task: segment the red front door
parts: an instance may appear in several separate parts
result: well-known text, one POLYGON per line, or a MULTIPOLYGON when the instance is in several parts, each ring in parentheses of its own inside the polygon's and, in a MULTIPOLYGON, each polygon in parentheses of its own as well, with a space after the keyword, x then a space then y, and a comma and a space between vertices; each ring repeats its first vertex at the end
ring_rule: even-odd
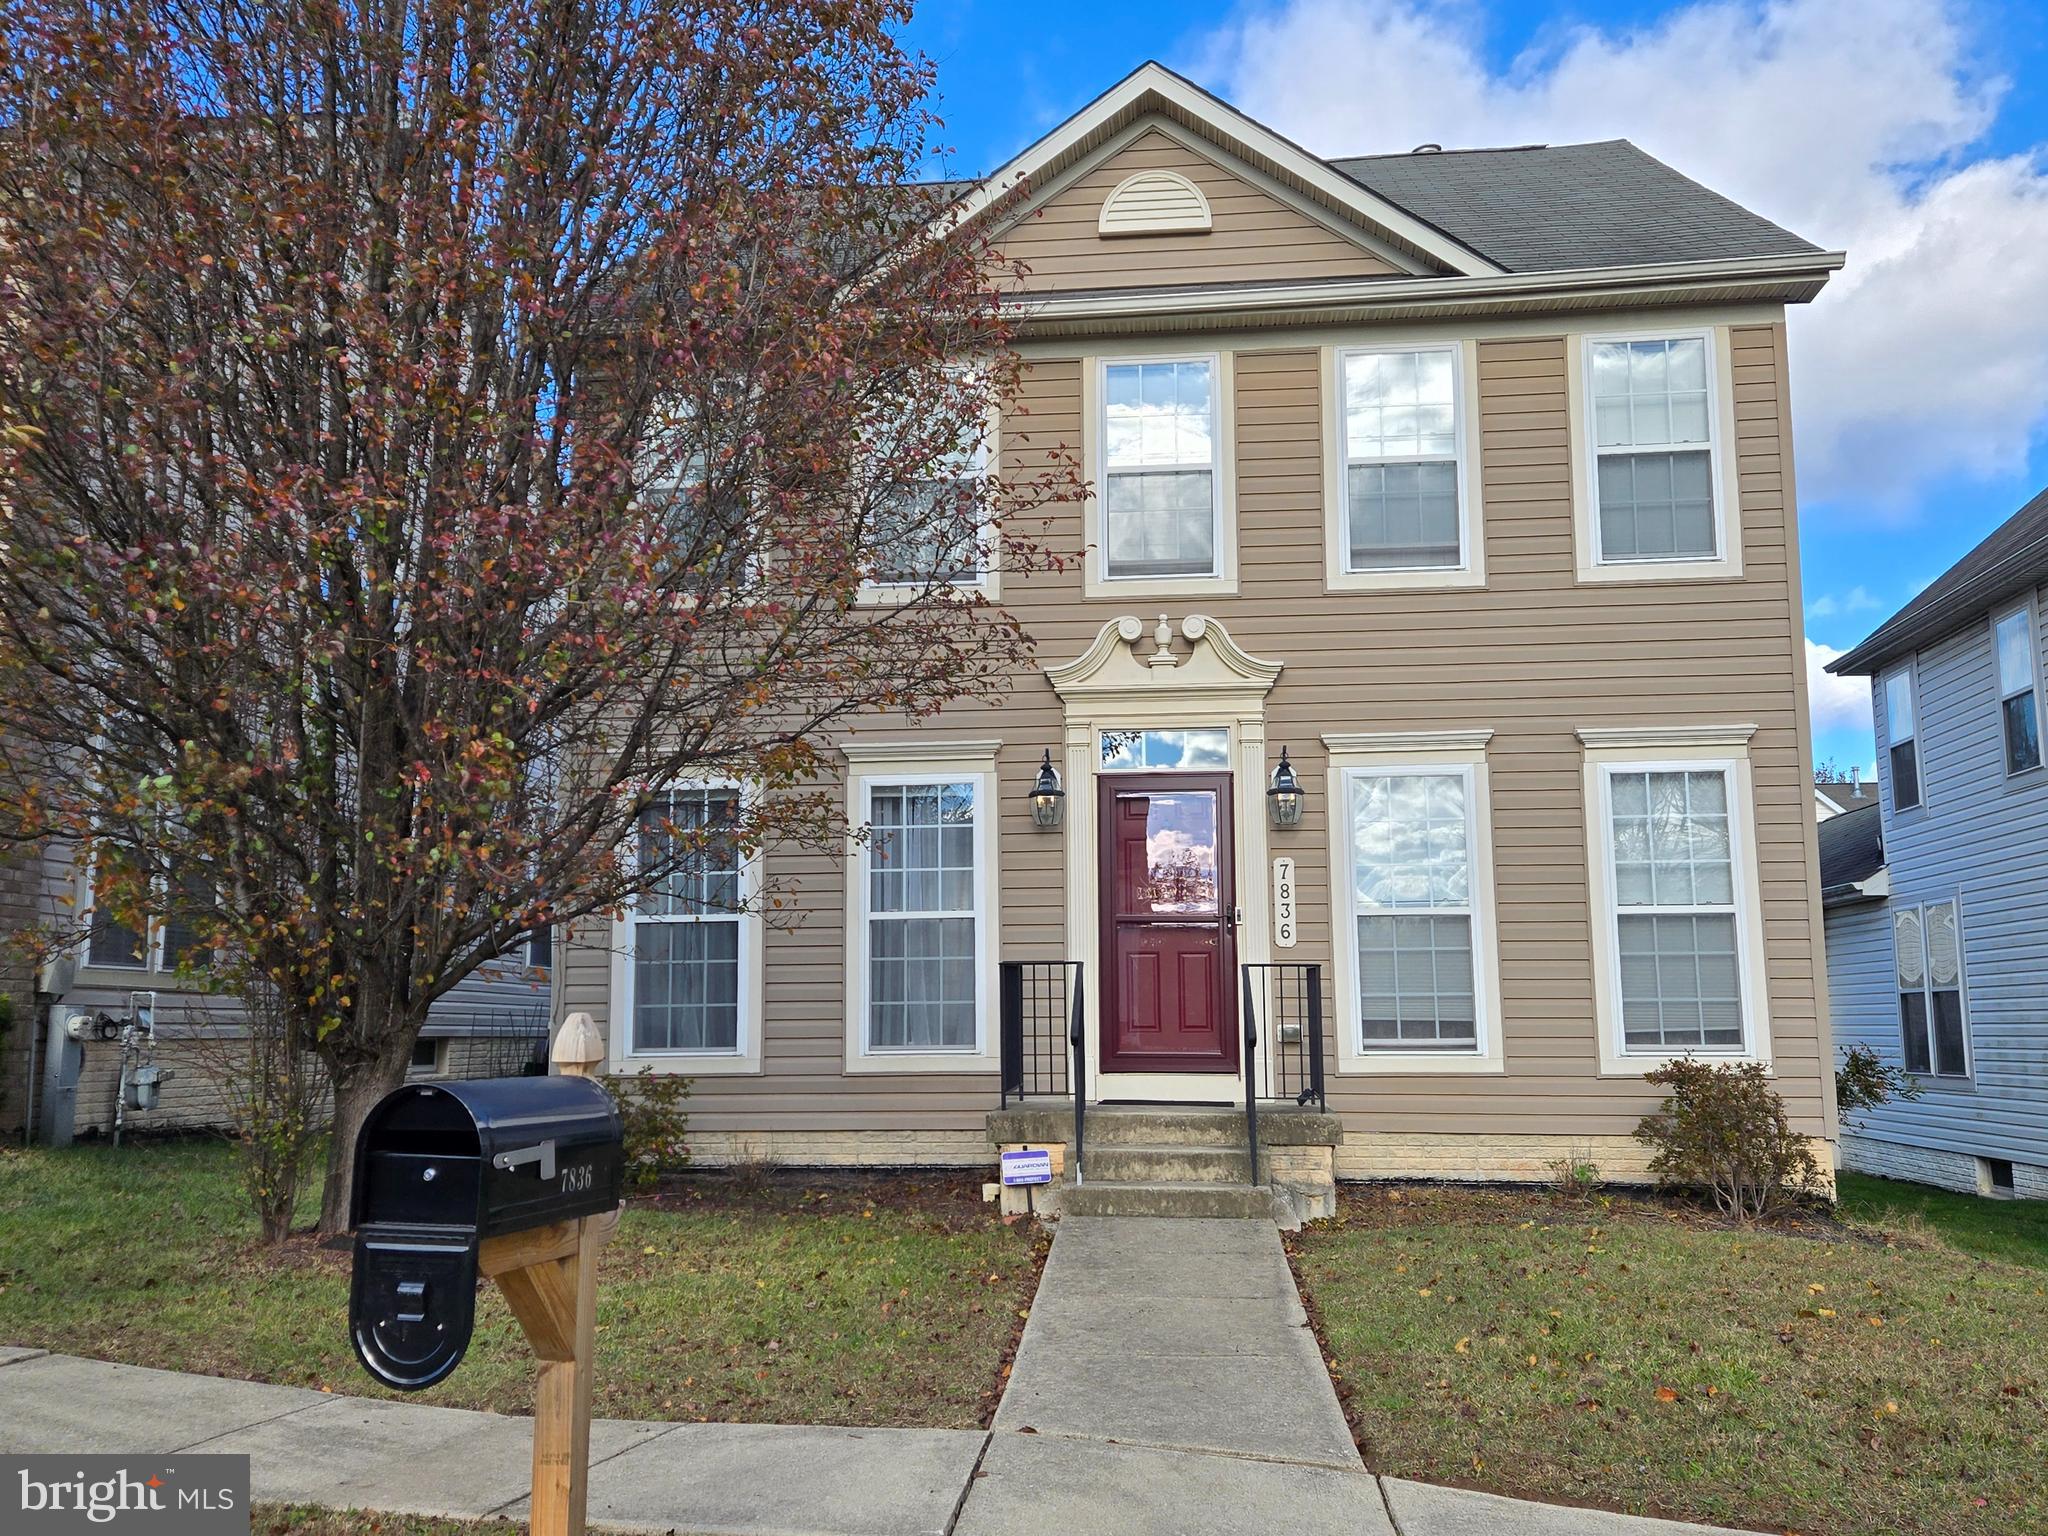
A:
POLYGON ((1101 1068, 1119 1072, 1235 1072, 1239 1058, 1234 987, 1234 891, 1229 774, 1106 774, 1099 779, 1104 992, 1101 1068))

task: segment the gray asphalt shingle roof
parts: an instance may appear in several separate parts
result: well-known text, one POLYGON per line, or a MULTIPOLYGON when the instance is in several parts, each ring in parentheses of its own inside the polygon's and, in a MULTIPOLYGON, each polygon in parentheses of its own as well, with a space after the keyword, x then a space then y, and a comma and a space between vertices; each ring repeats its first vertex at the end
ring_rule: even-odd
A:
POLYGON ((1870 675, 1894 658, 1942 636, 2012 594, 2048 580, 2048 489, 2043 490, 1858 645, 1826 667, 1830 673, 1849 675, 1870 675))
POLYGON ((1885 866, 1880 807, 1872 803, 1821 822, 1817 828, 1822 896, 1832 892, 1848 892, 1885 866))
POLYGON ((1624 139, 1581 144, 1380 155, 1331 159, 1330 166, 1511 272, 1553 271, 1819 252, 1817 247, 1666 166, 1624 139))

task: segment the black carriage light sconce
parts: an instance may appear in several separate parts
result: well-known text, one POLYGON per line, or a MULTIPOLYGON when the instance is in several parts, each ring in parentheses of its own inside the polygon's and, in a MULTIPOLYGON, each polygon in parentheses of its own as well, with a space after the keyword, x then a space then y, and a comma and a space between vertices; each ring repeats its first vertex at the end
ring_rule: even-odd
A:
POLYGON ((1274 771, 1267 795, 1271 825, 1277 829, 1295 828, 1302 822, 1305 805, 1305 795, 1289 759, 1287 749, 1283 746, 1280 760, 1274 771))
POLYGON ((1062 822, 1065 793, 1056 770, 1051 762, 1049 749, 1045 750, 1030 796, 1032 818, 1035 825, 1042 828, 1057 828, 1062 822))

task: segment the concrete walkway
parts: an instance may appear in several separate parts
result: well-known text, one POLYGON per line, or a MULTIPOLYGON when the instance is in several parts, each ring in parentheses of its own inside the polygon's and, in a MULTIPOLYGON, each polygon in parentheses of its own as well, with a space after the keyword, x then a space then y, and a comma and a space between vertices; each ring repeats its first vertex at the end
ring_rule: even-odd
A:
MULTIPOLYGON (((1273 1227, 1262 1222, 1070 1217, 1061 1222, 993 1431, 938 1431, 596 1421, 592 1426, 591 1525, 680 1536, 1248 1536, 1703 1536, 1708 1528, 1534 1504, 1370 1475, 1360 1463, 1273 1227)), ((0 1348, 0 1453, 196 1451, 249 1454, 255 1499, 452 1516, 521 1518, 529 1486, 530 1420, 190 1375, 0 1348)))

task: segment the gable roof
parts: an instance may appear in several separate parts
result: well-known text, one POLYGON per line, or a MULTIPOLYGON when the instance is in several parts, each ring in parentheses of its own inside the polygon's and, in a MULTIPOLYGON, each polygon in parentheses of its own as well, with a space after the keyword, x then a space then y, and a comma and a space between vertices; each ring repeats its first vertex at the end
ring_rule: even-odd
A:
POLYGON ((1418 216, 1160 64, 1148 60, 978 184, 957 206, 955 218, 971 219, 1011 192, 1022 181, 1039 190, 1111 137, 1149 113, 1158 113, 1221 145, 1295 191, 1374 230, 1432 266, 1463 276, 1494 275, 1502 270, 1495 263, 1418 216))
POLYGON ((1878 805, 1869 804, 1821 822, 1817 828, 1822 899, 1876 894, 1859 889, 1885 867, 1881 815, 1878 805))
POLYGON ((2048 580, 2048 489, 2043 490, 1858 645, 1826 667, 1827 672, 1844 675, 1872 675, 1893 659, 1947 633, 2002 600, 2048 580))
POLYGON ((1363 156, 1331 160, 1334 168, 1513 272, 1554 271, 1689 261, 1819 253, 1819 248, 1672 169, 1624 139, 1580 144, 1363 156))

